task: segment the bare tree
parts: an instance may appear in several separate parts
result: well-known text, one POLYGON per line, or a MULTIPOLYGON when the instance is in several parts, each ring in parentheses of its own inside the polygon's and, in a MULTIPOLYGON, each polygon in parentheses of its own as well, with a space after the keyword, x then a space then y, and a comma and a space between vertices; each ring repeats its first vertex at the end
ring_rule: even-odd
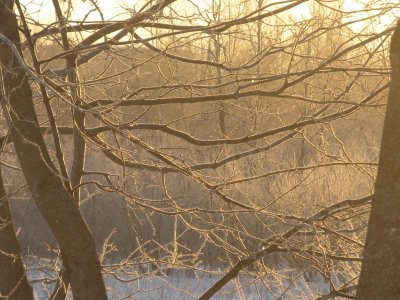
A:
MULTIPOLYGON (((20 164, 28 185, 27 198, 31 195, 57 240, 65 270, 60 272, 53 298, 65 298, 69 281, 75 298, 91 294, 93 290, 105 297, 100 272, 121 282, 138 282, 147 278, 164 280, 181 272, 194 278, 210 275, 216 283, 199 291, 185 291, 204 300, 230 289, 233 281, 240 292, 250 279, 263 296, 292 297, 297 286, 317 275, 324 283, 323 297, 354 297, 356 289, 376 171, 383 112, 389 84, 388 39, 394 28, 389 16, 384 28, 378 22, 386 16, 398 13, 398 4, 380 0, 351 10, 342 1, 233 1, 215 0, 208 4, 200 1, 138 1, 132 6, 120 6, 112 17, 102 1, 53 1, 50 11, 55 11, 55 17, 46 21, 35 16, 33 4, 16 1, 16 13, 10 8, 1 12, 12 21, 0 24, 2 74, 5 94, 2 119, 7 120, 11 133, 4 132, 5 156, 0 160, 7 165, 20 164), (86 275, 78 272, 77 265, 86 267, 86 275), (19 93, 26 93, 24 107, 19 93), (7 144, 10 136, 14 147, 7 144)), ((27 255, 49 256, 56 261, 57 246, 46 240, 48 250, 27 255)), ((5 183, 14 188, 7 193, 11 207, 20 205, 11 194, 22 182, 5 183)), ((318 293, 310 284, 308 298, 318 293)), ((8 168, 8 174, 22 174, 8 168)))
POLYGON ((0 231, 0 240, 1 244, 0 259, 0 270, 7 270, 7 272, 0 272, 0 278, 1 283, 0 288, 0 296, 9 299, 34 299, 32 289, 28 282, 21 256, 19 244, 16 237, 6 194, 4 188, 2 176, 0 171, 0 200, 1 198, 0 215, 1 222, 0 231))
POLYGON ((27 78, 28 72, 21 58, 21 52, 17 21, 11 3, 3 1, 0 4, 0 17, 3 21, 0 28, 2 42, 1 49, 2 80, 4 85, 3 97, 2 101, 6 101, 3 112, 6 116, 10 130, 10 136, 15 148, 26 180, 39 209, 58 241, 75 299, 106 299, 106 295, 99 262, 97 256, 93 239, 77 207, 73 202, 72 197, 64 187, 60 176, 53 164, 41 134, 35 110, 33 104, 32 93, 27 78))
POLYGON ((400 225, 398 216, 399 204, 398 197, 399 199, 398 175, 399 165, 400 130, 398 124, 398 117, 400 110, 400 105, 398 99, 400 88, 400 26, 398 22, 391 41, 390 56, 392 69, 388 100, 382 138, 379 162, 370 218, 369 222, 365 248, 363 262, 356 299, 397 299, 400 294, 399 284, 400 268, 399 238, 397 233, 400 225))

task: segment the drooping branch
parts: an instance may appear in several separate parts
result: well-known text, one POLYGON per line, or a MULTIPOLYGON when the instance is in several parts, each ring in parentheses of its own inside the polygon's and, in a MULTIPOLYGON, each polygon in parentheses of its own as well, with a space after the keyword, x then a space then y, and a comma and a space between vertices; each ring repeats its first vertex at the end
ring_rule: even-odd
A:
POLYGON ((323 209, 311 216, 307 218, 305 222, 294 227, 287 231, 276 239, 276 237, 266 241, 263 245, 262 249, 240 260, 222 277, 198 299, 201 300, 207 300, 212 297, 230 281, 239 275, 239 272, 261 259, 278 250, 280 242, 285 240, 297 234, 306 224, 310 224, 314 222, 325 218, 335 213, 335 211, 339 210, 345 207, 354 207, 366 204, 372 200, 372 195, 363 198, 352 200, 345 200, 323 209))

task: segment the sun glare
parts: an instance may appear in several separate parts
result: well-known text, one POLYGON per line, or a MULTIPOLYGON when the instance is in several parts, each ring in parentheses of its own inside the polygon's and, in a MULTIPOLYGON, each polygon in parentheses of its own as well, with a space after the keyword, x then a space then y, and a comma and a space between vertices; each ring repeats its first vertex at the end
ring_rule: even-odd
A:
POLYGON ((307 19, 311 18, 311 13, 310 11, 308 2, 305 2, 301 4, 292 9, 291 10, 290 12, 293 17, 297 20, 300 20, 307 19))

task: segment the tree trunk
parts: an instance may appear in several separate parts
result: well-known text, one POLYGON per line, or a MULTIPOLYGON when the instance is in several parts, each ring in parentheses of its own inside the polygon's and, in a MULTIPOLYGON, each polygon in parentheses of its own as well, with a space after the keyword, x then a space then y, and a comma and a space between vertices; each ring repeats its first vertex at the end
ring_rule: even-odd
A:
POLYGON ((392 38, 390 52, 392 70, 386 114, 383 131, 377 177, 369 222, 365 248, 363 262, 356 299, 364 300, 373 299, 400 299, 400 293, 400 122, 400 23, 398 23, 392 38))
POLYGON ((2 179, 1 170, 0 171, 0 296, 1 299, 4 295, 9 300, 25 299, 27 300, 34 299, 32 289, 28 282, 23 264, 21 258, 20 251, 20 247, 16 237, 9 208, 8 200, 6 196, 2 179))
MULTIPOLYGON (((20 63, 8 44, 3 41, 0 45, 0 61, 4 78, 4 87, 10 106, 8 111, 11 131, 11 136, 20 164, 36 205, 55 236, 60 247, 62 257, 71 286, 74 299, 107 299, 99 261, 96 252, 94 240, 89 230, 71 196, 66 190, 56 169, 51 160, 40 131, 33 103, 32 92, 27 79, 26 70, 21 67, 20 63)), ((13 1, 0 0, 0 32, 14 44, 21 54, 17 20, 15 15, 11 9, 13 1)))

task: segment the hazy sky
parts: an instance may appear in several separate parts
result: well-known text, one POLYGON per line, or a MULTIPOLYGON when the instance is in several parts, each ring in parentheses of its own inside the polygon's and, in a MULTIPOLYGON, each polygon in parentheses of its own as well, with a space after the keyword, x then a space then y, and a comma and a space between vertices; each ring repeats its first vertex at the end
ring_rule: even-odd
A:
MULTIPOLYGON (((128 13, 124 10, 120 7, 128 7, 132 9, 140 9, 140 3, 145 1, 138 1, 118 0, 114 1, 106 0, 97 0, 102 10, 103 15, 106 20, 113 19, 120 19, 122 14, 126 14, 128 13), (137 5, 131 3, 133 2, 137 5)), ((55 16, 53 6, 51 0, 23 0, 20 2, 27 6, 28 10, 32 13, 34 13, 36 18, 39 17, 41 22, 48 21, 55 21, 55 16)), ((80 0, 73 0, 74 10, 73 19, 77 20, 82 19, 93 6, 91 5, 89 0, 84 1, 80 0)), ((291 13, 298 18, 302 17, 309 17, 310 13, 308 7, 308 1, 298 6, 294 9, 292 9, 291 13)), ((354 10, 361 9, 363 1, 348 0, 344 1, 345 10, 354 10)), ((209 7, 212 0, 196 0, 195 3, 201 8, 209 7)), ((94 20, 99 18, 99 14, 95 11, 90 14, 89 20, 94 20)), ((193 5, 186 1, 177 1, 181 6, 186 2, 188 6, 193 5)), ((247 0, 250 2, 254 2, 254 0, 247 0)), ((280 0, 275 2, 281 2, 280 0)))
MULTIPOLYGON (((129 9, 131 10, 136 9, 137 10, 141 8, 140 4, 148 1, 117 0, 113 1, 109 0, 96 0, 101 8, 103 16, 105 20, 120 20, 130 17, 129 9), (127 9, 120 8, 125 6, 127 9)), ((20 2, 27 6, 28 11, 29 11, 34 19, 42 23, 51 23, 56 20, 53 6, 51 0, 23 0, 20 2)), ((89 0, 84 1, 80 0, 73 0, 74 11, 71 20, 82 20, 93 7, 89 0)), ((310 18, 311 14, 309 8, 309 3, 315 2, 311 0, 290 10, 290 13, 295 19, 310 18)), ((366 0, 345 0, 343 3, 343 9, 346 11, 355 11, 363 9, 365 3, 369 2, 366 0)), ((201 9, 209 7, 213 0, 194 0, 193 2, 201 9)), ((100 20, 100 16, 98 12, 92 11, 86 19, 88 21, 96 21, 100 20)), ((178 7, 184 10, 183 6, 193 7, 192 3, 186 0, 181 0, 177 2, 178 7)), ((392 22, 394 18, 382 18, 380 21, 382 27, 387 27, 388 23, 392 22)), ((360 24, 354 25, 354 29, 360 28, 364 26, 361 22, 360 24)), ((358 19, 360 14, 355 14, 351 16, 358 19)), ((255 0, 248 0, 249 3, 255 3, 255 0)), ((232 4, 237 1, 231 0, 232 4)), ((282 1, 276 0, 277 3, 282 1)), ((382 28, 375 28, 377 29, 382 30, 382 28)), ((270 3, 273 1, 267 1, 270 3)))

